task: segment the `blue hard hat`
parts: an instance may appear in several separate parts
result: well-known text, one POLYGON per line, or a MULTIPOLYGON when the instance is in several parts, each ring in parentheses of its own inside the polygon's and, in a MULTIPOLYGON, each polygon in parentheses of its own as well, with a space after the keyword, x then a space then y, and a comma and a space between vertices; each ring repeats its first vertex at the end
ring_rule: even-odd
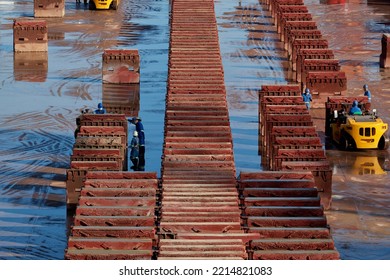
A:
POLYGON ((363 89, 367 89, 368 87, 368 85, 366 84, 364 84, 363 89))
POLYGON ((310 91, 307 87, 305 90, 305 93, 310 93, 310 91))
POLYGON ((99 109, 103 108, 103 107, 102 103, 99 103, 98 106, 99 109))
POLYGON ((356 100, 353 101, 353 106, 357 106, 358 105, 358 101, 356 100))

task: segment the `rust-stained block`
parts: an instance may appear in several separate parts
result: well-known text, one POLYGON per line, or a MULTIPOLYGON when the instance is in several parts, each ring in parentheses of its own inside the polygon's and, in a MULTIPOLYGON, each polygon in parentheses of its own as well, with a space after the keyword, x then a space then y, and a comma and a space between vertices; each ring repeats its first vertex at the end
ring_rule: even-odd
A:
POLYGON ((288 250, 292 251, 299 250, 333 250, 335 249, 333 240, 329 238, 330 239, 263 239, 253 240, 251 243, 251 248, 256 251, 264 250, 288 250))
POLYGON ((270 131, 272 131, 272 127, 276 125, 281 126, 294 126, 298 125, 305 126, 312 126, 313 122, 309 114, 297 115, 299 114, 267 114, 262 118, 261 129, 259 132, 261 136, 260 145, 261 143, 260 151, 262 155, 262 161, 267 162, 269 157, 270 149, 270 131))
MULTIPOLYGON (((341 94, 347 90, 347 80, 345 72, 341 71, 335 71, 321 72, 317 71, 315 72, 307 72, 306 77, 306 82, 305 80, 306 87, 310 89, 312 93, 315 101, 316 97, 316 94, 327 93, 332 95, 337 94, 341 94)), ((325 103, 324 99, 322 104, 323 107, 325 103)))
POLYGON ((250 216, 272 216, 293 217, 310 217, 323 216, 324 212, 323 208, 320 206, 289 206, 285 205, 283 206, 250 206, 245 208, 245 215, 250 216))
POLYGON ((301 4, 297 5, 279 5, 278 8, 277 14, 276 18, 280 17, 280 14, 289 13, 307 13, 309 12, 307 7, 304 5, 301 4))
POLYGON ((261 86, 261 90, 259 92, 259 98, 261 98, 264 96, 300 96, 301 94, 301 89, 300 85, 296 84, 294 85, 263 85, 261 86))
POLYGON ((72 236, 77 237, 102 237, 125 238, 154 238, 155 232, 155 228, 148 226, 138 226, 140 227, 134 226, 111 226, 105 225, 107 226, 72 226, 72 236))
POLYGON ((77 120, 77 124, 81 126, 98 126, 103 127, 118 126, 122 126, 125 132, 127 130, 128 126, 128 122, 125 115, 123 114, 112 114, 108 113, 104 114, 92 114, 86 113, 88 114, 81 114, 77 120))
POLYGON ((124 127, 120 126, 81 126, 79 132, 83 134, 97 135, 98 134, 102 135, 115 134, 119 134, 125 132, 124 127))
POLYGON ((280 183, 276 186, 264 187, 261 186, 257 188, 253 187, 251 188, 247 188, 242 192, 245 197, 317 197, 318 193, 317 189, 313 187, 306 187, 303 184, 302 187, 295 187, 294 184, 290 187, 285 187, 280 183))
POLYGON ((301 66, 303 62, 304 59, 335 59, 334 54, 332 50, 328 49, 312 49, 300 48, 297 53, 296 62, 292 65, 294 66, 293 70, 297 72, 301 72, 301 66))
POLYGON ((102 79, 103 83, 126 84, 136 84, 140 83, 140 58, 138 50, 104 50, 102 57, 103 61, 102 70, 102 79))
POLYGON ((47 77, 48 67, 48 54, 45 50, 45 52, 37 52, 33 55, 29 52, 14 52, 14 78, 16 81, 39 82, 45 82, 47 77))
POLYGON ((303 0, 271 0, 269 3, 269 9, 271 12, 273 18, 275 19, 278 13, 280 5, 281 6, 285 6, 290 5, 295 6, 302 5, 303 7, 304 3, 303 0))
POLYGON ((156 200, 155 196, 149 197, 99 197, 81 196, 79 200, 79 205, 96 206, 126 206, 149 207, 153 208, 156 204, 156 200))
POLYGON ((286 36, 287 36, 285 41, 284 44, 285 49, 288 51, 288 55, 292 55, 292 42, 296 39, 323 39, 321 31, 316 29, 310 30, 304 30, 296 29, 294 30, 289 30, 286 36))
POLYGON ((70 164, 70 168, 72 169, 91 170, 121 170, 121 164, 116 161, 72 161, 70 164))
POLYGON ((291 21, 312 21, 313 19, 310 13, 281 13, 283 14, 279 14, 279 17, 277 23, 277 32, 280 33, 284 30, 284 25, 285 27, 286 22, 291 21))
POLYGON ((273 126, 271 131, 271 135, 273 135, 283 137, 299 137, 297 136, 303 137, 307 137, 318 136, 316 129, 314 126, 273 126))
POLYGON ((95 216, 83 216, 79 215, 74 217, 74 225, 79 226, 132 226, 137 227, 144 226, 142 227, 149 226, 155 226, 155 220, 153 216, 95 216))
POLYGON ((331 238, 327 239, 286 239, 259 239, 251 241, 251 247, 254 251, 261 250, 265 251, 268 250, 288 250, 292 251, 299 250, 335 250, 334 242, 331 238))
POLYGON ((316 228, 303 228, 299 227, 289 228, 265 227, 251 227, 248 232, 258 233, 261 238, 289 238, 312 239, 327 239, 330 237, 330 233, 329 228, 320 227, 320 228, 314 227, 316 228))
POLYGON ((143 239, 137 238, 133 239, 119 238, 90 238, 74 237, 70 236, 68 240, 68 250, 71 249, 83 250, 90 249, 94 249, 117 250, 151 250, 153 245, 153 239, 143 239))
MULTIPOLYGON (((271 197, 246 197, 243 202, 246 207, 261 206, 269 206, 273 207, 278 206, 283 206, 287 205, 296 207, 305 206, 309 206, 311 207, 320 205, 320 199, 317 195, 316 197, 277 197, 279 198, 271 197)), ((306 222, 305 219, 291 219, 286 217, 285 219, 275 219, 271 221, 268 219, 257 219, 255 219, 259 217, 256 216, 252 218, 250 216, 245 218, 245 219, 249 226, 268 226, 272 225, 283 226, 326 226, 326 220, 323 216, 316 219, 309 220, 309 222, 306 222)))
POLYGON ((328 41, 325 39, 294 39, 292 43, 292 50, 290 58, 291 62, 295 63, 296 65, 297 55, 300 49, 328 49, 328 41))
POLYGON ((110 137, 106 136, 99 137, 95 136, 87 137, 83 136, 75 139, 75 145, 79 147, 85 146, 95 146, 114 145, 123 145, 128 144, 121 141, 123 140, 121 137, 117 136, 110 137))
POLYGON ((108 250, 104 248, 102 249, 89 249, 83 250, 75 249, 71 248, 66 250, 65 259, 68 260, 151 260, 153 256, 153 250, 108 250))
POLYGON ((88 156, 89 158, 96 157, 100 157, 101 161, 105 160, 102 158, 106 157, 110 158, 111 157, 115 158, 116 157, 122 157, 123 155, 123 146, 115 146, 107 145, 105 146, 88 146, 74 147, 73 150, 73 154, 71 154, 75 157, 85 157, 87 162, 88 160, 88 156))
POLYGON ((13 36, 13 40, 14 52, 48 52, 48 32, 46 20, 28 19, 24 18, 14 19, 13 28, 14 33, 13 36))
POLYGON ((390 66, 390 34, 383 34, 381 41, 381 46, 380 63, 380 67, 383 68, 389 68, 390 66))
POLYGON ((335 250, 298 250, 294 251, 288 250, 269 250, 265 251, 253 251, 253 260, 336 260, 340 259, 339 253, 335 250))
POLYGON ((156 188, 154 187, 143 184, 138 187, 133 186, 129 182, 126 187, 121 187, 117 182, 113 182, 111 187, 105 186, 107 187, 92 187, 95 186, 106 185, 103 183, 98 182, 94 183, 90 181, 86 181, 81 191, 80 195, 88 197, 128 197, 126 196, 141 197, 154 196, 156 193, 156 188))
POLYGON ((123 156, 119 156, 96 154, 81 154, 77 155, 72 155, 70 159, 71 159, 71 162, 80 162, 85 161, 83 162, 88 162, 88 164, 92 164, 92 162, 105 162, 103 161, 112 162, 116 162, 118 167, 118 170, 123 170, 124 166, 124 161, 123 156))
POLYGON ((85 216, 154 216, 154 210, 149 207, 128 206, 118 207, 119 206, 105 207, 90 206, 82 205, 78 205, 75 214, 85 216))
POLYGON ((316 72, 316 71, 320 72, 333 71, 333 72, 340 71, 341 67, 339 63, 339 60, 335 59, 304 59, 302 63, 301 70, 301 72, 297 73, 297 75, 296 80, 299 82, 306 81, 306 76, 307 72, 316 72))
POLYGON ((195 222, 191 224, 184 222, 168 222, 162 221, 160 226, 171 232, 186 232, 209 233, 222 233, 230 231, 231 232, 235 232, 240 231, 241 227, 239 222, 235 223, 227 222, 195 222))
POLYGON ((315 21, 286 21, 284 25, 284 29, 282 31, 281 29, 280 38, 283 43, 291 30, 318 30, 317 25, 315 21))
POLYGON ((34 0, 34 17, 37 18, 44 18, 59 17, 63 17, 65 14, 65 0, 34 0))

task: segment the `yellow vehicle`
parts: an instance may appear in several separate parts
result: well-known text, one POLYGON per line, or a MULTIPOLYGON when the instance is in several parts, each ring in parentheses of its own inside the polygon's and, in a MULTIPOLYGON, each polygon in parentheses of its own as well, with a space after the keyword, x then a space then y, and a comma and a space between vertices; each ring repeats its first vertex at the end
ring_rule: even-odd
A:
POLYGON ((386 134, 388 128, 388 124, 384 122, 374 114, 368 115, 338 116, 333 123, 330 124, 331 130, 331 139, 338 144, 339 144, 342 149, 387 149, 389 145, 389 140, 386 134))
POLYGON ((116 10, 118 7, 120 0, 89 0, 89 8, 90 10, 101 9, 111 9, 116 10))
POLYGON ((365 99, 359 100, 359 106, 362 110, 363 114, 359 115, 347 115, 346 112, 352 103, 354 98, 343 97, 345 100, 333 98, 327 102, 327 127, 326 132, 329 137, 343 149, 379 149, 383 150, 389 148, 389 139, 387 136, 388 124, 378 117, 375 110, 369 112, 370 103, 365 99), (342 109, 340 110, 334 110, 331 114, 330 110, 336 108, 342 109))

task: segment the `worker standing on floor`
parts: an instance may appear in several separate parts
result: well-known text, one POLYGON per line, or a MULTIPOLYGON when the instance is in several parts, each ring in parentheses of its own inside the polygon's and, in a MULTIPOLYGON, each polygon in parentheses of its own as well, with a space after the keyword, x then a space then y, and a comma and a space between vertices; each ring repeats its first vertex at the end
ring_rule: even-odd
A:
POLYGON ((310 110, 310 106, 312 99, 312 97, 309 89, 307 88, 306 87, 304 94, 303 92, 302 97, 307 109, 310 110))
POLYGON ((139 146, 139 159, 138 170, 140 171, 144 171, 145 169, 145 136, 144 129, 141 118, 137 117, 133 117, 131 120, 127 120, 136 126, 136 130, 138 134, 139 146))

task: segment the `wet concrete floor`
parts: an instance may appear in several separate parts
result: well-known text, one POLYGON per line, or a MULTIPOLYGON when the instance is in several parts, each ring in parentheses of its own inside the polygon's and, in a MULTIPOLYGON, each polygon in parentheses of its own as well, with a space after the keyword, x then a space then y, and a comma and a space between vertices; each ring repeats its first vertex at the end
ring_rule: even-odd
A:
MULTIPOLYGON (((0 54, 2 58, 0 66, 0 259, 63 259, 67 241, 66 231, 65 176, 74 139, 75 120, 81 109, 96 107, 97 103, 109 100, 111 92, 101 85, 101 55, 104 49, 115 48, 138 49, 141 57, 141 79, 138 109, 146 130, 146 170, 160 172, 163 135, 169 35, 169 1, 123 1, 118 11, 89 11, 85 5, 66 1, 66 17, 59 19, 47 19, 49 32, 49 50, 47 55, 25 56, 12 53, 12 23, 14 18, 33 17, 33 1, 0 1, 0 54)), ((232 128, 237 175, 242 171, 257 171, 262 169, 258 148, 257 93, 262 84, 285 84, 291 82, 288 61, 265 6, 254 0, 240 1, 216 1, 215 5, 232 128)), ((343 259, 390 259, 390 230, 389 151, 377 151, 341 152, 323 137, 328 156, 334 167, 333 182, 333 205, 327 216, 337 248, 343 259)), ((373 105, 386 122, 390 122, 390 72, 379 68, 380 42, 383 33, 390 33, 390 4, 367 5, 367 1, 351 1, 345 4, 327 5, 326 1, 306 0, 305 3, 347 74, 349 95, 361 95, 363 83, 368 83, 373 94, 373 105)), ((322 109, 314 109, 312 114, 321 136, 324 130, 322 109)))

